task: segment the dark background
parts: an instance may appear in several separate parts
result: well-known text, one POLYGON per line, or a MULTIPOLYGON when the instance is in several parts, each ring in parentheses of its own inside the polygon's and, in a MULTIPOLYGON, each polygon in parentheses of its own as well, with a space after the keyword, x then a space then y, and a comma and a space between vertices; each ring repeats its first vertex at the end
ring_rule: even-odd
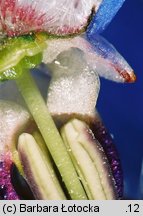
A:
MULTIPOLYGON (((111 42, 130 64, 133 68, 137 76, 137 81, 133 84, 119 84, 115 83, 102 79, 101 82, 101 89, 99 98, 98 103, 98 109, 102 117, 105 124, 109 130, 114 136, 115 140, 121 159, 124 173, 125 185, 125 194, 126 198, 137 199, 143 199, 143 193, 141 193, 141 168, 143 157, 143 88, 143 19, 143 0, 126 0, 123 6, 113 20, 106 30, 102 35, 111 42)), ((142 177, 142 189, 143 187, 143 175, 142 177)))

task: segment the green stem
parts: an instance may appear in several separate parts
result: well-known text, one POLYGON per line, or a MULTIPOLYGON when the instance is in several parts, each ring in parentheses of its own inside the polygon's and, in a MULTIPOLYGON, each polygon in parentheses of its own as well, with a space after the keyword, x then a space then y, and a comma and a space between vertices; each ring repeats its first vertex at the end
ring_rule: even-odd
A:
POLYGON ((16 82, 21 93, 39 129, 51 154, 56 165, 59 170, 60 173, 63 180, 70 195, 73 200, 78 200, 87 199, 86 195, 82 186, 79 179, 73 164, 68 153, 61 137, 48 110, 48 109, 38 89, 32 77, 29 72, 25 71, 21 77, 16 80, 16 82))

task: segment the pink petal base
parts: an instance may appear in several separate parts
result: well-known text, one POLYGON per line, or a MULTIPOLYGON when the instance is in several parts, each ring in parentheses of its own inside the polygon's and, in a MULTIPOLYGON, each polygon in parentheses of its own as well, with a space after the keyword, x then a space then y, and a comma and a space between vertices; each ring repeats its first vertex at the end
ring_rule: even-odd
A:
POLYGON ((27 5, 19 7, 17 7, 17 0, 6 0, 4 1, 0 0, 0 13, 1 11, 0 25, 3 31, 7 33, 8 36, 13 36, 21 34, 26 34, 30 32, 31 31, 38 30, 36 31, 41 30, 41 26, 42 26, 45 20, 45 14, 43 14, 43 13, 39 15, 32 6, 33 5, 27 5))
POLYGON ((19 198, 15 191, 11 182, 11 177, 10 172, 12 163, 11 154, 12 153, 8 152, 4 155, 1 155, 0 166, 0 200, 19 200, 19 198))

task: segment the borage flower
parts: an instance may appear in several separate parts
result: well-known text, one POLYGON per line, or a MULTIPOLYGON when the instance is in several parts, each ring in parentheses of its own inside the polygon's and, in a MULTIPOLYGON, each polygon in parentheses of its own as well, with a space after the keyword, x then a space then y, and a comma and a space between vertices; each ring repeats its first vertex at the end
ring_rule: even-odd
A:
MULTIPOLYGON (((66 198, 61 187, 51 164, 51 158, 46 154, 44 144, 38 148, 39 137, 44 140, 57 167, 68 192, 68 196, 73 199, 113 199, 122 197, 123 182, 121 173, 120 162, 111 138, 95 110, 96 101, 98 96, 99 88, 99 81, 97 73, 101 76, 119 82, 131 82, 135 81, 135 76, 132 69, 120 54, 116 51, 114 47, 103 38, 99 34, 109 23, 125 0, 91 0, 55 1, 10 0, 0 1, 0 26, 2 34, 0 56, 0 76, 1 80, 15 79, 20 91, 24 98, 36 124, 41 134, 41 136, 38 131, 38 139, 33 135, 23 134, 19 137, 18 148, 13 140, 17 140, 16 136, 24 131, 29 132, 26 125, 29 125, 29 116, 25 110, 15 105, 9 104, 2 102, 1 107, 2 113, 5 113, 2 122, 10 122, 13 114, 17 123, 18 115, 22 112, 20 121, 15 127, 15 122, 7 127, 3 132, 3 137, 7 137, 6 131, 13 127, 11 138, 8 144, 5 140, 1 152, 1 190, 5 199, 13 199, 18 197, 13 190, 14 182, 11 186, 10 170, 11 164, 15 163, 23 176, 27 181, 36 199, 64 199, 66 198), (48 92, 48 97, 47 101, 49 112, 39 92, 27 70, 36 66, 42 62, 46 63, 52 72, 52 78, 48 92), (60 135, 51 116, 60 124, 60 135), (79 145, 80 152, 73 144, 79 145), (8 112, 14 113, 9 117, 8 112), (45 163, 40 155, 45 158, 45 163), (77 139, 77 133, 81 139, 77 139), (71 118, 77 118, 72 121, 71 118), (49 186, 47 186, 47 178, 49 186)), ((34 126, 32 130, 32 134, 36 127, 34 126)))
POLYGON ((60 1, 60 3, 56 1, 38 1, 10 0, 0 1, 1 18, 0 21, 1 30, 2 34, 10 37, 15 36, 28 34, 32 32, 37 32, 41 31, 57 37, 66 36, 66 39, 58 40, 53 40, 47 41, 49 50, 46 50, 47 55, 47 59, 44 58, 44 62, 48 63, 49 55, 53 57, 53 59, 62 51, 68 49, 71 47, 77 47, 84 51, 88 62, 91 68, 95 68, 99 75, 119 82, 131 82, 135 81, 135 76, 132 69, 126 62, 122 56, 115 50, 115 48, 99 35, 105 28, 110 22, 118 10, 123 4, 124 0, 117 0, 119 1, 111 0, 103 0, 78 1, 74 0, 69 3, 68 1, 64 0, 60 1), (85 31, 86 29, 86 33, 80 37, 75 35, 85 31), (70 35, 72 36, 72 39, 69 39, 70 35), (57 53, 53 53, 57 49, 57 53), (73 34, 75 36, 73 39, 73 34))

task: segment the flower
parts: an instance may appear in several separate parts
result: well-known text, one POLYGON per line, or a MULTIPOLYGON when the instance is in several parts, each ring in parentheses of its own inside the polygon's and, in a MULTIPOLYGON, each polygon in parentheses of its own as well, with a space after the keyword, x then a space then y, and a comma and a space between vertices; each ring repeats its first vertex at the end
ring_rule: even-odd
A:
POLYGON ((82 50, 85 54, 88 63, 91 69, 96 69, 99 75, 108 79, 119 82, 134 82, 136 78, 134 74, 133 70, 120 54, 116 50, 112 45, 99 35, 110 22, 124 2, 126 0, 74 0, 69 2, 68 0, 60 0, 60 2, 56 0, 52 1, 46 0, 41 1, 19 0, 20 1, 12 0, 6 0, 1 3, 0 9, 1 15, 0 24, 0 28, 3 34, 10 36, 14 36, 26 34, 31 32, 44 31, 51 36, 47 43, 48 45, 46 50, 45 48, 43 59, 44 63, 48 63, 55 58, 62 51, 66 50, 71 47, 76 47, 82 50))
MULTIPOLYGON (((43 55, 43 62, 47 64, 52 62, 62 52, 72 48, 77 48, 84 52, 84 57, 88 65, 89 72, 93 71, 98 72, 99 75, 118 82, 132 82, 136 79, 132 69, 120 54, 116 50, 112 45, 99 35, 109 23, 125 0, 73 0, 69 2, 68 0, 45 0, 41 1, 35 0, 0 0, 0 30, 2 33, 2 38, 5 37, 7 38, 1 41, 2 45, 0 52, 0 80, 9 79, 16 79, 22 72, 25 76, 18 78, 17 84, 45 141, 48 147, 51 151, 51 156, 59 151, 64 155, 66 149, 62 150, 63 145, 62 141, 54 125, 51 115, 37 90, 31 77, 23 71, 28 68, 33 67, 41 62, 41 52, 43 55), (52 145, 58 142, 59 149, 52 145), (46 36, 36 32, 47 32, 46 36), (53 134, 48 133, 47 138, 47 130, 53 134), (45 129, 43 129, 43 124, 45 129)), ((122 178, 122 174, 118 157, 114 151, 114 146, 112 149, 112 140, 106 131, 99 117, 95 116, 96 118, 95 127, 98 138, 106 150, 107 156, 112 167, 114 179, 117 180, 115 185, 117 188, 118 197, 122 197, 122 189, 123 183, 122 178)), ((6 189, 10 189, 11 193, 11 198, 18 198, 11 183, 11 178, 9 174, 12 160, 8 154, 3 164, 1 162, 2 178, 6 176, 0 187, 2 193, 5 199, 9 198, 9 191, 5 193, 6 189), (5 173, 5 166, 8 170, 8 173, 5 173)), ((69 178, 70 174, 66 173, 65 164, 60 156, 57 159, 53 157, 57 166, 62 164, 65 169, 59 169, 61 176, 65 176, 69 178)), ((97 95, 99 90, 98 76, 96 76, 97 86, 93 85, 95 91, 89 91, 97 95)), ((92 99, 91 112, 94 108, 95 99, 94 94, 92 99)), ((73 191, 71 184, 67 184, 69 191, 73 191)), ((62 181, 68 182, 65 177, 62 181)), ((83 100, 89 105, 88 100, 83 100)), ((84 80, 83 87, 86 88, 84 80)), ((77 177, 76 182, 80 181, 77 177)), ((74 77, 74 82, 76 79, 78 77, 74 77)), ((54 98, 54 107, 55 105, 55 96, 54 98)), ((5 156, 5 148, 3 151, 5 156)), ((81 101, 81 98, 77 101, 81 101)), ((92 96, 86 92, 88 95, 92 96)))

